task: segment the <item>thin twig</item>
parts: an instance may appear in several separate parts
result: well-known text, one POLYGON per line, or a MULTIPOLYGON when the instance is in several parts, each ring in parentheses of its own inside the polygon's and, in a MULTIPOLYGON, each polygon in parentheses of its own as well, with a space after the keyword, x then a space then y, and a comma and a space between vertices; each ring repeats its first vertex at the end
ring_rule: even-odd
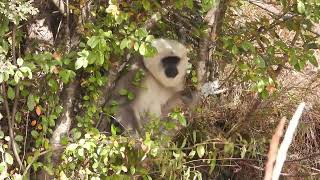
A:
POLYGON ((23 164, 19 156, 19 154, 17 150, 16 143, 14 138, 13 123, 14 117, 11 116, 8 102, 7 98, 7 94, 5 85, 6 84, 2 83, 2 88, 4 104, 7 116, 8 123, 9 129, 9 134, 11 142, 11 145, 15 158, 17 161, 21 169, 23 170, 24 168, 23 164))
MULTIPOLYGON (((15 116, 17 109, 18 102, 19 96, 19 87, 18 83, 15 87, 15 98, 12 111, 12 114, 10 114, 9 104, 8 104, 6 88, 4 83, 2 83, 2 87, 4 103, 7 115, 9 130, 9 134, 11 141, 11 145, 15 158, 18 163, 20 167, 20 169, 24 170, 24 167, 22 162, 19 156, 19 154, 17 150, 16 143, 14 137, 13 125, 15 121, 15 116)), ((12 56, 12 60, 14 64, 15 66, 17 62, 16 57, 16 50, 15 46, 16 42, 16 28, 17 28, 15 24, 13 24, 12 35, 12 50, 11 48, 12 56)))
POLYGON ((298 159, 286 160, 286 163, 296 162, 310 159, 320 156, 320 155, 319 151, 318 153, 314 153, 312 154, 298 159))
POLYGON ((48 153, 56 150, 60 150, 66 148, 64 147, 60 147, 56 148, 47 150, 35 155, 32 160, 28 165, 24 171, 23 173, 23 177, 25 177, 32 165, 39 157, 44 155, 48 153))
POLYGON ((26 152, 26 148, 28 133, 28 125, 29 117, 29 113, 27 113, 26 119, 26 123, 25 127, 26 125, 25 130, 26 128, 25 132, 24 143, 24 148, 23 152, 22 161, 24 161, 25 156, 26 152))

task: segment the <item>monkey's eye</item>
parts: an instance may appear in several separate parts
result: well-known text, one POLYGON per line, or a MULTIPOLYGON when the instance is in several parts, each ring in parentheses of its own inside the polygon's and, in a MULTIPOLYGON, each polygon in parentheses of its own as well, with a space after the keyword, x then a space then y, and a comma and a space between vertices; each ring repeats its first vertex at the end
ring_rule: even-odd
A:
POLYGON ((163 57, 162 62, 163 66, 177 65, 179 63, 180 59, 179 57, 175 56, 169 56, 164 58, 163 57))

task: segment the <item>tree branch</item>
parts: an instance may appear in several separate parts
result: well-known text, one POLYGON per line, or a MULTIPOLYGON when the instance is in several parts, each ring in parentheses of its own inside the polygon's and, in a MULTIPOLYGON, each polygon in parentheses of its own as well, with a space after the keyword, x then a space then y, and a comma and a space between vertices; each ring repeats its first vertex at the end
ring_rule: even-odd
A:
MULTIPOLYGON (((291 13, 289 13, 283 14, 283 12, 271 4, 266 3, 262 1, 256 0, 248 0, 248 2, 260 8, 265 10, 273 15, 280 17, 284 20, 291 18, 295 15, 291 13)), ((309 31, 319 36, 320 36, 320 24, 313 24, 313 25, 309 31)))
POLYGON ((199 47, 199 53, 200 59, 197 63, 197 76, 199 84, 198 89, 202 87, 203 84, 207 81, 207 77, 209 72, 208 66, 210 54, 210 50, 209 46, 211 45, 211 42, 215 42, 219 32, 220 32, 222 22, 227 8, 228 0, 218 0, 212 9, 208 11, 207 15, 205 16, 204 20, 208 23, 209 27, 203 35, 200 40, 199 47))
MULTIPOLYGON (((60 117, 58 121, 58 124, 55 129, 53 133, 52 137, 50 141, 51 144, 53 149, 56 149, 61 147, 60 141, 63 136, 67 135, 70 129, 72 122, 73 118, 73 111, 74 103, 76 96, 76 91, 79 85, 79 80, 76 79, 65 87, 62 92, 63 98, 62 97, 63 101, 62 103, 64 108, 64 111, 60 117)), ((53 160, 53 164, 57 163, 59 161, 60 157, 60 153, 55 153, 52 158, 53 160)))

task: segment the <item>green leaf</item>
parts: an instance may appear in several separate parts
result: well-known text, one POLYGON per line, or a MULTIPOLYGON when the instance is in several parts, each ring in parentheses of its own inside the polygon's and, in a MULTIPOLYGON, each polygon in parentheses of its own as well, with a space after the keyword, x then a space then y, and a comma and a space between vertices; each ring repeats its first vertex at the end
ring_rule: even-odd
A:
POLYGON ((303 14, 305 11, 305 6, 304 2, 299 0, 297 4, 297 9, 299 13, 303 14))
POLYGON ((89 39, 87 42, 87 43, 92 49, 96 47, 98 44, 100 40, 101 39, 97 36, 93 36, 90 38, 89 39))
POLYGON ((7 95, 10 100, 13 100, 15 98, 15 94, 14 89, 9 86, 8 88, 7 95))
POLYGON ((17 64, 18 66, 22 66, 23 62, 24 62, 22 58, 19 57, 17 60, 17 64))
POLYGON ((149 0, 142 0, 142 2, 144 9, 148 11, 149 9, 150 11, 151 5, 150 3, 149 0))
POLYGON ((196 131, 193 131, 193 141, 195 144, 197 139, 197 135, 196 131))
POLYGON ((23 136, 19 135, 18 134, 15 138, 16 141, 21 142, 23 141, 23 136))
POLYGON ((128 90, 123 88, 119 90, 119 94, 123 96, 128 94, 128 90))
POLYGON ((254 51, 254 47, 252 43, 248 41, 244 41, 241 45, 242 48, 246 51, 250 50, 253 51, 254 51))
POLYGON ((67 146, 66 151, 74 151, 76 148, 77 150, 77 148, 79 145, 75 143, 71 143, 73 144, 70 144, 67 146))
POLYGON ((133 100, 135 97, 134 93, 130 92, 128 92, 127 97, 129 100, 133 100))
POLYGON ((144 28, 140 28, 135 31, 135 36, 139 37, 141 40, 144 36, 145 38, 148 34, 147 30, 144 28))
POLYGON ((154 38, 155 39, 153 35, 147 35, 147 36, 145 40, 147 42, 153 42, 154 38))
POLYGON ((200 158, 202 158, 203 157, 205 153, 205 149, 203 145, 199 145, 199 147, 198 145, 196 150, 199 157, 200 158))
POLYGON ((182 126, 186 127, 187 125, 186 119, 182 113, 179 113, 178 120, 182 126))
POLYGON ((237 46, 235 45, 233 46, 231 51, 233 55, 237 55, 239 52, 239 50, 237 46))
POLYGON ((0 131, 0 139, 3 139, 4 137, 4 133, 1 129, 0 131))
POLYGON ((13 158, 10 154, 6 152, 5 155, 5 162, 10 165, 14 164, 13 163, 13 158))
POLYGON ((95 61, 100 57, 98 57, 99 55, 97 51, 91 51, 87 59, 88 60, 88 64, 92 64, 96 62, 95 61))
POLYGON ((59 87, 57 81, 53 79, 50 79, 48 82, 49 87, 51 88, 53 92, 56 92, 57 91, 59 87))
POLYGON ((110 31, 104 32, 103 31, 103 36, 104 36, 108 38, 112 36, 112 31, 108 30, 110 31))
POLYGON ((240 70, 244 72, 248 71, 249 70, 249 66, 246 64, 243 63, 239 65, 240 70))
POLYGON ((247 151, 246 146, 243 146, 241 149, 241 158, 244 158, 247 151))
POLYGON ((14 76, 14 79, 17 84, 20 80, 21 79, 24 77, 21 71, 19 70, 17 70, 14 76))
POLYGON ((234 144, 232 143, 226 143, 224 146, 224 152, 229 154, 232 155, 234 151, 234 144))
POLYGON ((84 149, 83 148, 79 148, 78 150, 78 154, 80 157, 84 157, 84 149))
POLYGON ((256 58, 256 64, 257 64, 259 68, 265 68, 266 66, 266 64, 264 60, 261 56, 258 55, 256 58))
POLYGON ((319 66, 317 60, 314 56, 310 56, 312 57, 309 57, 309 62, 313 65, 317 67, 319 66))
POLYGON ((81 132, 77 131, 73 133, 73 139, 76 140, 80 139, 81 135, 81 132))
POLYGON ((288 52, 289 58, 289 63, 293 66, 294 66, 298 63, 298 59, 297 58, 295 49, 290 48, 288 52))
POLYGON ((212 152, 214 153, 209 157, 213 160, 210 161, 210 167, 209 174, 213 174, 212 173, 216 166, 216 159, 217 153, 216 152, 212 152))
POLYGON ((145 43, 142 43, 139 48, 139 52, 143 57, 146 53, 146 47, 145 43))
POLYGON ((64 146, 68 144, 68 137, 65 136, 61 138, 60 143, 61 145, 65 145, 64 146))
POLYGON ((130 169, 130 174, 133 175, 135 174, 136 170, 134 166, 131 166, 130 169))
POLYGON ((22 71, 24 73, 26 73, 32 70, 28 67, 26 66, 21 67, 19 68, 21 72, 22 71))
POLYGON ((32 130, 31 132, 31 136, 35 139, 39 136, 39 134, 36 130, 32 130))
POLYGON ((75 63, 75 69, 77 70, 81 68, 81 67, 85 67, 83 68, 87 67, 88 63, 88 60, 87 59, 83 57, 79 57, 79 59, 78 57, 75 63))
POLYGON ((104 56, 103 52, 99 51, 99 55, 96 61, 96 64, 101 66, 102 65, 103 65, 105 59, 104 56))
POLYGON ((1 84, 4 80, 4 76, 3 73, 0 73, 0 82, 1 84))
POLYGON ((134 50, 137 51, 139 50, 139 43, 136 41, 134 44, 134 50))
POLYGON ((68 83, 70 79, 73 79, 71 78, 75 77, 75 72, 70 70, 65 69, 59 72, 59 77, 62 79, 63 83, 68 83))
POLYGON ((16 112, 15 118, 15 122, 19 124, 21 123, 21 114, 18 110, 18 112, 16 112))
POLYGON ((193 0, 186 0, 186 5, 189 9, 193 9, 194 4, 193 6, 193 0))
POLYGON ((264 90, 266 85, 264 81, 261 79, 260 79, 257 84, 258 92, 260 93, 264 90))
POLYGON ((5 162, 1 162, 0 165, 0 173, 1 175, 4 171, 6 166, 5 162))
POLYGON ((188 156, 189 158, 193 158, 196 153, 196 151, 192 150, 189 154, 188 156))
POLYGON ((111 124, 111 133, 112 135, 116 135, 117 131, 117 127, 113 124, 111 124))
POLYGON ((120 49, 124 49, 127 48, 128 42, 128 38, 127 40, 126 38, 122 40, 120 44, 120 49))
POLYGON ((36 105, 34 97, 32 94, 29 94, 27 101, 27 106, 30 112, 31 111, 32 111, 36 105))
POLYGON ((77 59, 75 63, 75 68, 76 70, 82 68, 80 67, 86 68, 88 64, 88 61, 89 51, 88 51, 84 49, 85 50, 83 50, 80 52, 78 52, 79 57, 77 59))

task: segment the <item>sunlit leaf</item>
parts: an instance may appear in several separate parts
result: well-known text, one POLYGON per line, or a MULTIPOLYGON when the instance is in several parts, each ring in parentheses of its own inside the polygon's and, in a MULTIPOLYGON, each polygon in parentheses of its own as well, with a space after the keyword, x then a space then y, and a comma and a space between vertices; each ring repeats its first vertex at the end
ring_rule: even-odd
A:
POLYGON ((305 5, 303 1, 299 0, 297 4, 297 9, 299 13, 303 14, 305 11, 305 5))
POLYGON ((9 86, 8 88, 7 95, 9 99, 13 100, 15 98, 15 94, 14 89, 9 86))
POLYGON ((203 157, 205 153, 205 149, 203 145, 199 145, 198 147, 197 145, 196 151, 197 149, 197 153, 200 159, 201 158, 203 157))
POLYGON ((36 105, 34 97, 32 94, 29 94, 27 101, 27 106, 30 112, 31 111, 32 111, 36 105))
POLYGON ((10 165, 14 164, 13 163, 13 158, 9 153, 5 152, 5 157, 4 155, 5 159, 5 162, 10 165))

